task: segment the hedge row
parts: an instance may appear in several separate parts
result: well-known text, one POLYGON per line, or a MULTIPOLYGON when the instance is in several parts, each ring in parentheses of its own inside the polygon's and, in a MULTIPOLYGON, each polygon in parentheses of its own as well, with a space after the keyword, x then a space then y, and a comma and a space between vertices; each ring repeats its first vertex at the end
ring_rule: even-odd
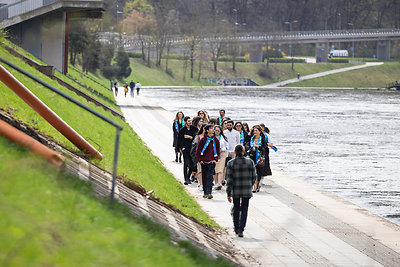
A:
POLYGON ((140 58, 142 57, 142 53, 140 52, 125 52, 127 53, 129 57, 134 58, 140 58))
POLYGON ((292 63, 292 59, 294 63, 306 63, 305 59, 301 59, 295 58, 296 59, 288 58, 270 58, 269 61, 269 63, 292 63))
POLYGON ((343 58, 329 58, 328 61, 328 63, 349 63, 349 59, 343 58))
MULTIPOLYGON (((218 61, 225 62, 229 62, 233 61, 233 57, 231 56, 220 56, 218 61)), ((241 57, 236 57, 236 62, 247 62, 247 59, 245 57, 239 56, 241 57)))

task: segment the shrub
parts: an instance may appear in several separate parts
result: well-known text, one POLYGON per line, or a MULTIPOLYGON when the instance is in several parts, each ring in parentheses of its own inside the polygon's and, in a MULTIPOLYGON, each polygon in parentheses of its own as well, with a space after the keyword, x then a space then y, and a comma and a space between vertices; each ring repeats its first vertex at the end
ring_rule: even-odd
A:
POLYGON ((142 58, 142 53, 140 52, 125 52, 127 53, 129 57, 134 58, 142 58))
POLYGON ((186 59, 187 60, 189 59, 189 55, 172 54, 164 54, 163 57, 165 59, 169 59, 184 60, 186 59))
POLYGON ((294 63, 304 63, 306 62, 305 59, 301 59, 295 58, 296 59, 288 58, 270 58, 269 61, 269 63, 292 63, 292 59, 294 63))
POLYGON ((124 51, 120 50, 121 51, 118 51, 116 59, 116 64, 113 65, 116 65, 118 67, 117 72, 114 74, 118 77, 116 78, 125 78, 129 76, 131 72, 130 64, 128 55, 124 51))
POLYGON ((271 79, 272 78, 272 74, 271 70, 264 67, 262 67, 258 69, 257 73, 260 77, 265 78, 271 79))
POLYGON ((345 58, 329 58, 328 61, 328 63, 349 63, 349 59, 345 58))
POLYGON ((166 72, 169 76, 174 77, 173 74, 173 72, 169 67, 166 71, 166 72))
MULTIPOLYGON (((218 61, 224 62, 228 62, 233 61, 233 57, 231 56, 220 56, 218 61)), ((247 62, 246 57, 236 57, 236 62, 247 62)))

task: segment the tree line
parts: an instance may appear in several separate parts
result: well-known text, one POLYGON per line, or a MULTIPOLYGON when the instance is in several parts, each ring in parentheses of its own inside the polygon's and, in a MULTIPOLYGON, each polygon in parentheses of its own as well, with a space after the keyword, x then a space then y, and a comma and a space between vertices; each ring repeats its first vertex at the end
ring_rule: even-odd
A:
MULTIPOLYGON (((400 0, 257 0, 115 0, 106 0, 107 10, 102 20, 97 22, 97 28, 102 32, 112 31, 131 36, 136 36, 141 44, 142 59, 150 66, 150 45, 143 36, 150 37, 152 42, 155 46, 156 55, 155 64, 160 67, 163 54, 168 54, 170 48, 165 38, 170 35, 184 35, 187 40, 185 56, 188 60, 187 64, 190 68, 190 77, 194 78, 194 64, 199 64, 199 78, 204 55, 211 59, 214 65, 214 72, 218 69, 218 60, 221 55, 229 52, 232 56, 232 69, 235 70, 235 58, 238 53, 237 44, 232 44, 227 52, 227 44, 217 41, 210 44, 206 51, 199 44, 200 38, 204 36, 217 36, 232 35, 241 32, 275 32, 292 30, 297 31, 361 29, 378 28, 398 28, 400 24, 400 0)), ((109 66, 112 58, 111 48, 97 48, 96 52, 105 49, 105 57, 93 60, 107 66, 100 67, 106 71, 114 68, 109 66)), ((167 57, 165 69, 168 73, 168 59, 167 57)), ((88 44, 94 42, 89 35, 88 44)), ((86 56, 96 58, 95 54, 86 56)), ((90 67, 91 60, 86 60, 90 67)), ((74 56, 71 52, 71 61, 74 56)))

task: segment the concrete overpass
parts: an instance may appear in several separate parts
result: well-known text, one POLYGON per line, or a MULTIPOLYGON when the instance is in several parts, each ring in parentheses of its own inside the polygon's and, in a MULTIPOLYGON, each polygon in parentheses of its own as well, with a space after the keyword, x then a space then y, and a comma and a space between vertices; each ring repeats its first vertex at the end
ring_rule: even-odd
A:
MULTIPOLYGON (((259 62, 262 58, 262 46, 266 44, 275 44, 279 45, 286 44, 294 44, 311 43, 316 45, 315 54, 318 62, 326 62, 330 43, 338 42, 378 41, 377 50, 377 55, 379 59, 390 59, 390 41, 400 39, 400 29, 354 29, 352 30, 339 30, 317 31, 280 32, 272 33, 239 33, 229 36, 207 36, 199 38, 200 42, 206 45, 210 43, 220 42, 225 43, 235 43, 250 44, 250 62, 259 62)), ((141 43, 138 37, 133 36, 123 38, 124 47, 128 50, 132 50, 140 47, 141 43)), ((170 36, 166 41, 175 46, 184 44, 188 42, 189 38, 185 36, 170 36)), ((151 42, 151 38, 141 37, 147 42, 151 42)))
POLYGON ((25 49, 36 57, 53 66, 63 73, 67 72, 68 56, 68 28, 70 17, 100 17, 104 9, 104 2, 101 0, 0 0, 0 29, 5 29, 9 32, 10 38, 13 42, 25 49))

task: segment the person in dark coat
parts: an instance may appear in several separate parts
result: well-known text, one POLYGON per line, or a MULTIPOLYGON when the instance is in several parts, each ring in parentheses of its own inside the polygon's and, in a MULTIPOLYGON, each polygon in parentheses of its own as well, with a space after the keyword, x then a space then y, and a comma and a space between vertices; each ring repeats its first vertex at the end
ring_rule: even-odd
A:
POLYGON ((130 85, 129 83, 131 97, 134 97, 134 92, 135 84, 133 80, 131 80, 130 85))
POLYGON ((191 183, 190 180, 190 176, 193 170, 193 166, 192 161, 190 156, 190 152, 193 139, 196 134, 198 130, 196 127, 192 126, 192 122, 191 118, 187 116, 187 117, 184 118, 185 126, 180 129, 178 136, 178 146, 181 151, 182 151, 184 164, 183 168, 184 176, 184 184, 186 185, 191 183))
POLYGON ((175 149, 175 156, 176 154, 175 162, 178 162, 178 159, 181 164, 182 161, 181 156, 182 158, 182 153, 179 148, 178 144, 179 132, 181 128, 185 126, 184 118, 184 114, 182 111, 178 111, 175 117, 174 121, 172 125, 173 135, 173 146, 175 149), (178 157, 179 154, 179 158, 178 157))
POLYGON ((247 219, 249 201, 252 196, 252 188, 256 180, 257 176, 255 169, 254 162, 250 159, 243 156, 245 152, 243 146, 240 144, 235 147, 236 157, 228 162, 226 174, 227 187, 226 189, 228 202, 232 202, 233 198, 233 213, 234 231, 239 237, 243 237, 243 232, 245 228, 247 219))
POLYGON ((269 148, 274 146, 272 142, 271 143, 269 135, 270 131, 269 128, 264 125, 265 124, 260 124, 264 134, 267 146, 264 154, 265 160, 265 164, 263 168, 263 171, 261 180, 265 179, 264 178, 264 176, 271 176, 272 174, 272 172, 270 167, 269 150, 270 152, 269 148))
POLYGON ((200 139, 196 151, 196 156, 197 160, 201 165, 202 170, 203 190, 204 191, 203 198, 213 199, 212 193, 212 189, 213 177, 215 169, 216 163, 220 157, 220 144, 218 138, 215 137, 214 132, 214 127, 209 124, 204 127, 205 132, 204 137, 200 139))
POLYGON ((117 80, 115 80, 114 85, 114 91, 116 97, 118 94, 118 87, 119 85, 117 80))
POLYGON ((259 192, 260 188, 260 184, 261 178, 263 175, 263 167, 265 166, 257 167, 257 163, 259 159, 264 157, 267 146, 264 135, 262 131, 262 128, 258 125, 254 125, 250 133, 250 137, 249 141, 246 145, 246 149, 248 156, 249 154, 250 159, 252 159, 256 167, 257 179, 257 180, 254 187, 253 192, 259 192))

